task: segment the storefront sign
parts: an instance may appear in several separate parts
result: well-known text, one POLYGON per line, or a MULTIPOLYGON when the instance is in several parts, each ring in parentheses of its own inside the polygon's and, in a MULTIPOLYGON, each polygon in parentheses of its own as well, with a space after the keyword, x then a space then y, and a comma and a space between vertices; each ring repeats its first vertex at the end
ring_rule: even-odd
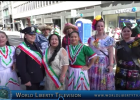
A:
POLYGON ((136 12, 136 8, 134 6, 133 8, 121 9, 115 11, 115 13, 127 13, 132 12, 136 12))

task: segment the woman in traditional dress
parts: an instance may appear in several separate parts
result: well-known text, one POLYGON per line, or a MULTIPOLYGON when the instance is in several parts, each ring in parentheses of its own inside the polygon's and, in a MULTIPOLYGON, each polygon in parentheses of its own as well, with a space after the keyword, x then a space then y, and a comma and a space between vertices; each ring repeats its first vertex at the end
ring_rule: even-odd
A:
POLYGON ((61 47, 61 41, 60 37, 56 34, 51 34, 49 38, 49 43, 50 45, 48 49, 47 48, 44 54, 43 60, 43 64, 45 68, 46 72, 46 79, 45 84, 46 90, 65 90, 65 75, 68 68, 69 62, 67 53, 65 49, 61 47))
MULTIPOLYGON (((66 23, 68 24, 65 24, 63 32, 65 35, 62 40, 62 47, 66 49, 66 46, 70 45, 70 33, 73 31, 78 31, 78 27, 70 23, 66 23)), ((81 39, 80 38, 80 43, 82 43, 81 39)))
POLYGON ((98 17, 97 15, 93 21, 92 26, 93 30, 96 30, 96 34, 92 36, 88 39, 88 43, 90 47, 94 50, 97 55, 99 56, 98 61, 97 63, 92 65, 91 69, 88 71, 90 84, 91 90, 113 90, 115 89, 115 85, 113 69, 114 62, 113 61, 113 51, 114 39, 106 34, 104 30, 105 26, 105 24, 101 16, 99 14, 98 17))
POLYGON ((80 43, 79 42, 80 38, 79 37, 79 32, 75 31, 73 31, 70 35, 70 43, 71 43, 67 48, 67 50, 69 58, 70 64, 68 69, 67 78, 67 89, 70 90, 90 90, 89 80, 87 70, 90 69, 91 65, 96 61, 94 61, 96 58, 96 54, 94 52, 91 48, 80 43), (86 57, 89 57, 89 62, 90 63, 86 64, 87 60, 86 62, 86 57))
POLYGON ((17 75, 15 71, 15 48, 14 46, 10 46, 8 39, 8 38, 5 32, 0 31, 0 86, 5 86, 9 88, 11 90, 19 90, 21 89, 19 84, 17 75))
POLYGON ((127 26, 124 26, 122 29, 122 34, 123 40, 116 43, 116 56, 117 66, 115 76, 115 84, 116 90, 140 90, 140 38, 135 37, 131 37, 132 33, 132 31, 131 27, 127 26))

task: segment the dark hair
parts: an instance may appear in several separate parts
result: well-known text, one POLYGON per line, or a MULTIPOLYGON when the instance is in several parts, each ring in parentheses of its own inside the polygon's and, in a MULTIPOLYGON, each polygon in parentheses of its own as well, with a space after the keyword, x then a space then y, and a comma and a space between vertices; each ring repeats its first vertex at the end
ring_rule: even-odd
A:
POLYGON ((125 28, 129 28, 131 31, 132 33, 132 28, 131 27, 127 25, 128 26, 124 26, 122 29, 122 32, 125 28))
POLYGON ((70 33, 70 37, 73 33, 77 33, 78 37, 79 36, 79 32, 77 31, 73 31, 70 33))
POLYGON ((54 51, 51 57, 48 61, 48 64, 51 65, 51 63, 55 58, 57 54, 61 47, 61 40, 59 35, 55 34, 52 34, 50 35, 48 41, 49 39, 49 45, 51 46, 50 42, 53 35, 54 37, 54 35, 57 36, 59 43, 55 50, 54 51))
POLYGON ((105 26, 105 23, 103 19, 101 17, 101 19, 97 21, 95 25, 95 30, 98 23, 99 22, 103 22, 105 26))
MULTIPOLYGON (((122 31, 126 28, 129 28, 132 33, 132 28, 128 25, 123 27, 122 26, 122 31)), ((121 37, 123 40, 122 32, 121 33, 121 37)))
POLYGON ((9 41, 8 37, 5 32, 1 31, 0 32, 0 33, 4 34, 6 36, 7 40, 6 44, 7 46, 11 46, 9 42, 9 41))

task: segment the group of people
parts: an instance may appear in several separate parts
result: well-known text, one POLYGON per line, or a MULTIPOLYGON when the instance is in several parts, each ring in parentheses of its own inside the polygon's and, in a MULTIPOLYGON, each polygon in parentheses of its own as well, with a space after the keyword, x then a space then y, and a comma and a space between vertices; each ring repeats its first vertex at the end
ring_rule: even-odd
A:
POLYGON ((6 86, 13 90, 21 90, 20 85, 18 81, 19 76, 21 79, 21 84, 24 84, 26 86, 26 90, 140 90, 140 39, 137 37, 131 37, 132 33, 132 29, 128 26, 124 26, 122 29, 122 40, 117 42, 115 46, 115 44, 113 37, 108 36, 104 30, 105 26, 105 22, 100 15, 95 17, 92 23, 92 29, 96 31, 96 34, 88 38, 88 46, 84 45, 81 40, 79 36, 78 27, 69 23, 65 24, 63 32, 66 35, 63 39, 61 45, 61 40, 58 34, 45 35, 45 32, 48 33, 46 28, 44 29, 40 29, 42 33, 40 34, 36 33, 37 28, 30 26, 21 31, 25 34, 24 41, 19 46, 15 47, 9 44, 7 35, 4 32, 0 31, 0 63, 0 86, 6 86), (115 76, 113 70, 115 59, 117 63, 115 76), (113 49, 115 47, 115 57, 114 59, 113 49), (43 37, 37 40, 38 35, 43 37), (42 38, 44 38, 45 41, 40 42, 42 38), (46 41, 45 45, 41 45, 46 41), (17 76, 16 72, 18 72, 18 76, 17 76))

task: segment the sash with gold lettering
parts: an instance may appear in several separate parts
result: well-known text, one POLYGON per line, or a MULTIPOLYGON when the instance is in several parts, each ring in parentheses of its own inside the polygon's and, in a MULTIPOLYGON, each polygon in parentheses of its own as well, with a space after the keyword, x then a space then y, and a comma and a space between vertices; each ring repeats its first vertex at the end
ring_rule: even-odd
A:
POLYGON ((42 55, 38 52, 32 50, 28 47, 27 46, 25 42, 23 42, 17 47, 19 48, 27 54, 33 59, 41 66, 42 64, 42 55))
POLYGON ((45 68, 46 73, 47 73, 54 83, 57 89, 60 89, 62 87, 62 83, 60 83, 59 78, 52 68, 48 63, 47 55, 48 51, 48 49, 46 49, 45 56, 43 57, 43 61, 42 62, 45 68))

